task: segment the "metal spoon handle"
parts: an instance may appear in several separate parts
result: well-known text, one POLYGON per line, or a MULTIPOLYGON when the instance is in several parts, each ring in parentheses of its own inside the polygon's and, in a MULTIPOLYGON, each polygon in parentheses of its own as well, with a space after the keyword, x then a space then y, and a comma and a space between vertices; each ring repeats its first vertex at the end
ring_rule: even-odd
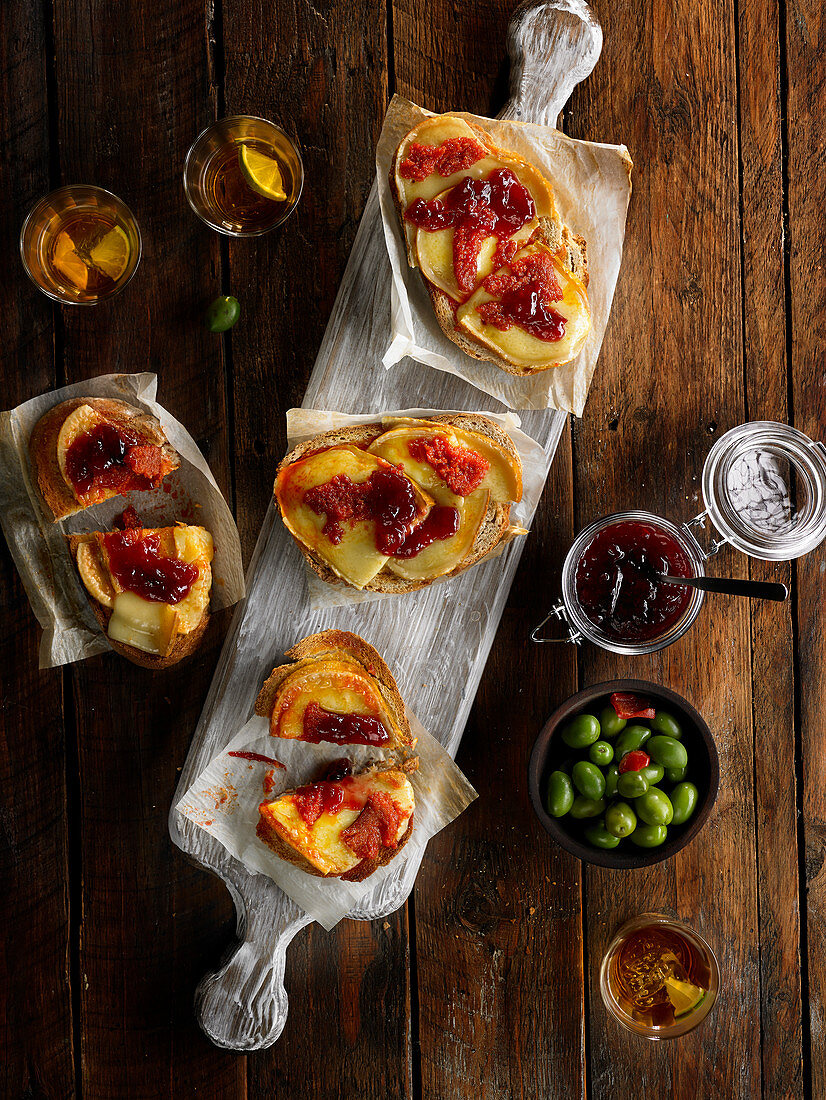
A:
POLYGON ((693 587, 706 591, 779 601, 785 601, 789 596, 788 588, 782 583, 742 579, 709 577, 685 578, 675 577, 657 573, 658 580, 667 583, 693 587))

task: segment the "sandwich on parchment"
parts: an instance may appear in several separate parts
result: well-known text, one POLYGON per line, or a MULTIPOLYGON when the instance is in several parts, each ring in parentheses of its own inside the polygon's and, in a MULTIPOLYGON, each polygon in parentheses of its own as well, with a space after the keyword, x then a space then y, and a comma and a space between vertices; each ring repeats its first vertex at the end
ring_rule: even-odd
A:
MULTIPOLYGON (((419 764, 415 757, 398 762, 385 759, 357 771, 348 759, 337 760, 320 781, 291 790, 260 805, 257 835, 279 856, 313 875, 361 881, 395 856, 411 836, 416 799, 407 775, 419 764)), ((269 717, 272 736, 318 743, 368 746, 390 752, 400 761, 414 743, 402 699, 393 676, 378 652, 357 634, 330 629, 304 639, 285 654, 290 662, 274 669, 260 691, 255 708, 257 714, 269 717)))
POLYGON ((103 501, 129 492, 158 488, 167 474, 179 466, 179 457, 168 441, 157 419, 122 401, 90 397, 70 399, 52 408, 35 425, 29 441, 29 451, 36 484, 43 502, 57 521, 103 501))
POLYGON ((123 529, 70 535, 68 543, 91 607, 113 648, 132 662, 151 669, 161 669, 173 665, 196 650, 204 634, 209 618, 213 549, 212 537, 205 528, 183 524, 156 529, 144 528, 131 507, 122 514, 123 529))
POLYGON ((522 499, 521 461, 512 440, 498 424, 481 414, 438 414, 429 419, 392 418, 324 433, 293 448, 279 466, 273 492, 284 522, 316 574, 329 583, 344 583, 357 589, 398 594, 420 589, 438 578, 460 573, 524 531, 509 522, 511 503, 522 499))
POLYGON ((409 265, 420 270, 442 332, 468 355, 491 362, 513 375, 530 375, 568 362, 580 353, 591 327, 586 242, 564 225, 558 213, 551 184, 536 167, 514 153, 498 148, 485 130, 454 114, 428 117, 405 136, 397 150, 390 170, 390 185, 405 234, 409 265))

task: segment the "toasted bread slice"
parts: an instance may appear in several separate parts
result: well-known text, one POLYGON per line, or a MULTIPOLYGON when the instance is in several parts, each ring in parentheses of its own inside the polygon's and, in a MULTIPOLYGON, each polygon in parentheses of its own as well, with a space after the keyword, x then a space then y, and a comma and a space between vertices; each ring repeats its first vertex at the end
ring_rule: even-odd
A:
MULTIPOLYGON (((515 376, 532 375, 569 361, 579 353, 591 324, 586 292, 588 281, 587 247, 585 240, 563 224, 556 208, 551 185, 536 168, 515 154, 497 147, 488 133, 477 125, 457 115, 429 116, 405 136, 395 154, 389 176, 390 188, 405 235, 409 265, 419 269, 441 329, 463 352, 479 360, 488 361, 515 376), (415 198, 433 199, 446 193, 467 177, 484 178, 498 167, 509 167, 533 196, 537 217, 528 227, 530 243, 553 255, 564 294, 559 310, 571 331, 571 338, 557 342, 523 339, 502 340, 499 330, 475 320, 472 324, 459 308, 473 295, 461 294, 453 282, 435 273, 440 267, 422 259, 417 241, 424 230, 418 230, 405 219, 406 209, 415 198), (440 179, 436 170, 423 181, 408 181, 399 171, 413 143, 437 145, 449 138, 470 138, 479 144, 488 154, 470 168, 440 179)), ((477 289, 488 274, 494 274, 492 261, 495 249, 491 246, 480 253, 477 289)), ((442 256, 441 268, 452 267, 452 262, 442 256)), ((520 246, 529 243, 519 234, 520 246)), ((508 272, 503 267, 497 274, 508 272)))
POLYGON ((169 443, 158 420, 135 407, 118 400, 88 397, 72 399, 59 404, 47 412, 35 425, 29 441, 29 453, 35 480, 42 499, 56 521, 86 509, 95 503, 120 495, 138 486, 133 485, 123 490, 104 488, 90 494, 95 498, 83 500, 65 474, 65 452, 73 441, 102 421, 106 421, 138 438, 140 444, 160 449, 160 472, 158 476, 144 479, 141 488, 157 487, 167 474, 180 465, 179 455, 169 443), (73 416, 77 423, 69 423, 67 433, 67 423, 73 416))
POLYGON ((309 785, 284 792, 277 799, 260 804, 257 836, 280 857, 311 875, 319 877, 338 877, 347 881, 363 881, 398 854, 412 835, 415 806, 414 791, 406 775, 418 765, 414 757, 402 767, 395 765, 372 766, 359 773, 340 779, 309 785))
MULTIPOLYGON (((353 426, 324 433, 293 448, 279 465, 275 481, 274 495, 285 523, 314 572, 329 584, 345 584, 363 590, 392 594, 401 594, 425 587, 440 577, 455 576, 477 563, 499 546, 527 532, 509 523, 511 499, 502 499, 502 494, 491 493, 483 514, 476 519, 475 533, 468 546, 464 541, 457 542, 457 553, 461 552, 460 560, 437 563, 430 575, 421 576, 400 566, 405 575, 394 571, 396 558, 382 557, 373 560, 369 576, 364 580, 342 572, 341 563, 325 557, 319 548, 319 539, 314 543, 290 519, 282 490, 288 468, 306 458, 338 447, 358 450, 373 449, 398 424, 419 425, 423 435, 442 426, 460 431, 462 445, 473 446, 467 441, 476 435, 482 448, 489 445, 515 470, 513 500, 521 500, 521 463, 518 452, 509 436, 497 423, 480 414, 437 414, 426 421, 393 421, 353 426)), ((425 493, 438 492, 430 483, 425 493)), ((373 553, 369 546, 364 553, 373 553)), ((417 562, 415 557, 406 561, 417 562)))
POLYGON ((160 556, 179 560, 195 567, 198 573, 183 598, 174 604, 146 600, 123 588, 109 566, 103 531, 68 536, 69 548, 79 572, 88 601, 112 648, 135 664, 155 670, 172 666, 197 650, 208 624, 211 583, 212 537, 204 528, 181 524, 173 528, 141 529, 141 536, 157 536, 160 556))
POLYGON ((347 738, 345 728, 340 736, 320 737, 304 737, 304 711, 312 701, 337 717, 355 714, 372 718, 387 733, 384 739, 376 738, 367 742, 386 749, 403 750, 414 744, 404 705, 393 675, 377 651, 357 634, 336 630, 327 630, 304 639, 285 653, 291 663, 275 667, 262 687, 255 704, 255 714, 269 718, 272 735, 303 740, 320 740, 343 745, 366 742, 347 738))

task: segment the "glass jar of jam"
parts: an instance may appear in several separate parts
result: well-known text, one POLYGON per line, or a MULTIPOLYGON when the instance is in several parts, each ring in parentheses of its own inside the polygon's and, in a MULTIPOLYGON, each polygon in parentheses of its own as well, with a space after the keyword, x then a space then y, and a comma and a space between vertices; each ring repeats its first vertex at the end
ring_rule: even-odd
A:
POLYGON ((702 483, 705 511, 681 526, 645 510, 621 512, 597 520, 578 535, 565 558, 562 574, 562 597, 531 635, 535 642, 568 641, 579 644, 586 639, 610 651, 629 655, 655 652, 673 643, 688 630, 701 610, 703 591, 659 581, 656 574, 690 578, 704 576, 705 562, 727 543, 753 557, 771 561, 791 560, 811 551, 826 538, 826 447, 784 423, 754 422, 734 427, 716 442, 703 466, 702 483), (553 617, 567 625, 567 638, 545 637, 542 630, 553 617), (703 547, 694 533, 705 529, 708 522, 713 537, 709 548, 703 547))

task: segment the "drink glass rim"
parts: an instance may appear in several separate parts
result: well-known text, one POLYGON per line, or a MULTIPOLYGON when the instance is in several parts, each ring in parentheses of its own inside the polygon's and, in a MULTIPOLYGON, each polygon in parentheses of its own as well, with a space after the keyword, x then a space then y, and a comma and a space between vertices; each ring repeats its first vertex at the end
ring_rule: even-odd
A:
POLYGON ((296 209, 302 196, 305 177, 304 166, 300 148, 296 140, 281 126, 272 120, 257 115, 243 114, 231 114, 215 119, 200 131, 188 149, 185 159, 182 175, 183 188, 189 206, 199 219, 211 229, 224 235, 240 239, 262 236, 282 226, 296 209), (206 219, 191 197, 188 182, 188 170, 194 153, 200 142, 219 125, 233 122, 258 122, 271 127, 279 133, 288 141, 296 156, 300 172, 296 195, 283 217, 273 225, 263 229, 241 231, 231 230, 206 219))
POLYGON ((610 1015, 625 1028, 652 1041, 676 1039, 700 1025, 710 1013, 718 996, 720 977, 719 963, 713 950, 702 935, 679 918, 656 912, 645 912, 629 919, 618 928, 607 946, 599 968, 599 986, 603 1002, 610 1015), (696 942, 706 954, 710 972, 709 988, 701 1004, 674 1024, 661 1026, 647 1025, 633 1018, 622 1006, 614 995, 609 979, 610 961, 616 951, 629 934, 647 925, 663 925, 672 927, 688 939, 696 942))
POLYGON ((25 272, 33 284, 46 296, 62 305, 92 307, 118 296, 134 278, 142 257, 142 236, 139 223, 132 209, 126 202, 113 192, 97 185, 81 183, 64 184, 44 195, 33 204, 22 224, 18 244, 21 260, 25 272), (137 244, 135 262, 127 278, 121 283, 117 283, 112 290, 89 301, 66 298, 43 287, 35 277, 26 259, 24 244, 28 227, 35 214, 57 196, 74 192, 80 190, 94 193, 105 197, 125 211, 133 226, 137 244))

